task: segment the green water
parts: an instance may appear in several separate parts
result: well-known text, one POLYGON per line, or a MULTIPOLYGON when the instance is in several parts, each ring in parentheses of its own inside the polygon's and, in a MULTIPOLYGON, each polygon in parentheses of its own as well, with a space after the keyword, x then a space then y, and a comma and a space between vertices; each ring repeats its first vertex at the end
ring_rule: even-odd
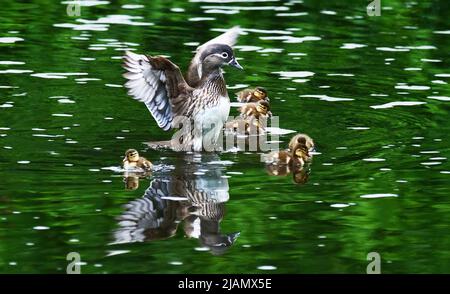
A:
MULTIPOLYGON (((89 1, 90 6, 83 6, 79 17, 67 16, 65 4, 54 1, 2 1, 0 18, 0 273, 65 273, 68 252, 79 252, 85 273, 366 273, 368 252, 380 253, 382 273, 449 273, 450 169, 449 114, 450 104, 450 22, 448 1, 382 1, 381 16, 368 17, 366 11, 367 1, 243 1, 122 1, 89 1), (273 115, 279 115, 281 128, 310 134, 317 144, 308 183, 296 185, 290 176, 269 176, 257 152, 234 152, 196 155, 148 149, 144 142, 168 139, 170 135, 158 129, 144 105, 131 99, 124 90, 120 57, 127 48, 153 55, 164 54, 185 69, 198 42, 204 42, 233 25, 239 25, 248 33, 240 38, 235 53, 245 71, 227 69, 226 78, 231 98, 242 87, 260 85, 268 88, 273 115), (118 237, 123 217, 134 200, 151 199, 143 197, 151 185, 180 186, 190 193, 220 190, 221 203, 212 205, 224 215, 215 219, 216 238, 240 231, 237 240, 216 251, 205 245, 205 239, 187 238, 185 233, 186 221, 177 222, 186 211, 183 201, 157 199, 165 206, 156 218, 169 223, 170 233, 143 238, 144 242, 118 237), (126 190, 122 174, 108 168, 120 165, 124 150, 135 147, 159 168, 140 180, 137 190, 126 190)), ((286 146, 291 134, 280 136, 282 148, 286 146)))

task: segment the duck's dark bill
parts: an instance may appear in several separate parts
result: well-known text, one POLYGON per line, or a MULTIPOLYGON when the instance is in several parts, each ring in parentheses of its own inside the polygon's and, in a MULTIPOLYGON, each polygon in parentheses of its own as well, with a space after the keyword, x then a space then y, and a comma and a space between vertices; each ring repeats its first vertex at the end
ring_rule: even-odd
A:
POLYGON ((233 67, 237 68, 241 70, 243 70, 243 68, 234 57, 230 62, 229 65, 233 67))

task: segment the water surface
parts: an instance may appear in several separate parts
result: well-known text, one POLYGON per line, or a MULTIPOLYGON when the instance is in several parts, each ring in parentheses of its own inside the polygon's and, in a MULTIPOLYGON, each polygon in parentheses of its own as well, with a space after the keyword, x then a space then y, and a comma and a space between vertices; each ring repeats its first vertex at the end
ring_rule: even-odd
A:
MULTIPOLYGON (((0 21, 0 273, 64 273, 67 265, 66 256, 69 252, 80 252, 83 273, 365 273, 368 252, 380 252, 382 273, 450 273, 449 235, 450 129, 449 5, 447 1, 382 1, 382 16, 368 17, 365 10, 365 1, 237 1, 83 1, 79 18, 67 16, 66 2, 46 1, 20 3, 3 0, 0 21), (291 176, 269 176, 257 152, 220 153, 196 155, 149 149, 144 142, 167 139, 171 135, 159 130, 144 106, 127 96, 120 66, 124 50, 167 55, 185 70, 196 46, 235 24, 245 29, 235 50, 245 71, 225 70, 230 96, 244 87, 261 85, 268 89, 273 113, 280 116, 280 128, 309 134, 315 140, 317 150, 307 184, 295 184, 291 176), (124 151, 134 147, 159 167, 152 174, 127 180, 113 168, 120 165, 124 151), (219 249, 209 245, 218 242, 224 244, 219 249)), ((280 138, 283 148, 293 134, 283 134, 280 138)))

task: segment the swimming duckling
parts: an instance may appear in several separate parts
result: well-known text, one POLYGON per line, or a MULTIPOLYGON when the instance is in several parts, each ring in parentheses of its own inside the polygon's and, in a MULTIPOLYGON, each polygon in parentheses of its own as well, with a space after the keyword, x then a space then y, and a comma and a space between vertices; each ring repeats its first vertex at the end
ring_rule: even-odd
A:
POLYGON ((292 138, 289 144, 289 149, 280 151, 274 151, 265 156, 265 160, 267 164, 281 164, 279 165, 287 164, 297 166, 301 166, 310 161, 311 161, 312 157, 310 153, 314 148, 314 144, 312 140, 308 135, 304 134, 298 134, 292 138))
POLYGON ((296 145, 299 145, 307 147, 306 148, 309 152, 314 151, 314 141, 308 135, 304 134, 298 134, 291 138, 291 139, 289 143, 289 148, 290 150, 294 150, 296 147, 296 145))
POLYGON ((310 162, 312 158, 312 156, 310 152, 314 150, 314 143, 313 141, 308 135, 304 134, 297 134, 297 135, 293 137, 290 141, 289 146, 289 150, 291 150, 294 156, 295 163, 300 165, 304 165, 306 162, 310 162))
POLYGON ((123 160, 123 165, 124 169, 127 169, 140 168, 144 170, 149 170, 153 167, 152 163, 145 158, 140 156, 139 155, 138 151, 134 149, 130 149, 125 152, 125 157, 123 160))
POLYGON ((247 103, 241 107, 239 109, 242 118, 245 118, 254 117, 259 120, 261 116, 266 118, 271 116, 272 114, 270 111, 270 103, 264 100, 261 100, 255 103, 247 103))
POLYGON ((246 103, 253 102, 257 102, 261 100, 265 100, 269 101, 269 99, 267 96, 267 92, 265 88, 261 87, 257 87, 253 89, 245 89, 237 93, 237 100, 240 102, 246 103))

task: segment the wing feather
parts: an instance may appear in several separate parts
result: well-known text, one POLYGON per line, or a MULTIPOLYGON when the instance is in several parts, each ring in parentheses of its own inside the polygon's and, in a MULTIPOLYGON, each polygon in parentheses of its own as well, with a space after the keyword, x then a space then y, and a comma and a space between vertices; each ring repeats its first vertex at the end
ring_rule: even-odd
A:
POLYGON ((234 26, 226 31, 222 34, 216 37, 201 45, 197 48, 197 51, 200 51, 207 46, 211 44, 225 44, 231 47, 233 47, 237 42, 237 40, 241 32, 241 30, 240 26, 234 26))
POLYGON ((174 114, 172 111, 172 105, 171 101, 176 98, 182 91, 188 88, 186 83, 178 67, 167 59, 162 57, 150 57, 138 54, 129 51, 125 53, 123 68, 127 71, 122 75, 127 81, 124 86, 128 89, 128 94, 135 99, 144 103, 157 123, 160 128, 167 130, 171 129, 174 114))

